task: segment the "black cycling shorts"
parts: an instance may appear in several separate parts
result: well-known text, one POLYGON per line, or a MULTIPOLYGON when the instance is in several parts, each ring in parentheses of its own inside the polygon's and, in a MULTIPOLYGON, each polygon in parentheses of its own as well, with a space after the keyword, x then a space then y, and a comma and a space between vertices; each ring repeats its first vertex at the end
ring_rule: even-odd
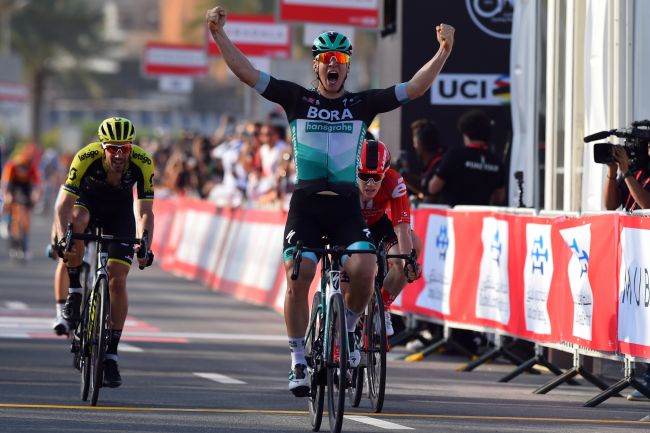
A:
MULTIPOLYGON (((86 208, 90 214, 90 222, 89 227, 101 227, 104 234, 119 237, 135 237, 135 219, 133 205, 133 201, 102 201, 82 194, 75 202, 75 206, 80 206, 86 208)), ((131 244, 113 243, 109 243, 107 248, 109 260, 118 261, 130 266, 134 253, 134 246, 131 244)))
POLYGON ((285 261, 290 260, 297 241, 301 240, 306 247, 324 248, 323 236, 327 235, 330 245, 339 245, 347 247, 360 241, 359 249, 374 248, 370 234, 361 212, 358 194, 342 195, 331 195, 309 194, 300 188, 293 192, 290 202, 290 206, 284 232, 283 248, 285 261))
POLYGON ((383 238, 384 239, 385 249, 387 251, 394 245, 398 242, 397 238, 392 221, 388 217, 385 213, 378 221, 371 225, 369 227, 372 237, 377 246, 383 238))

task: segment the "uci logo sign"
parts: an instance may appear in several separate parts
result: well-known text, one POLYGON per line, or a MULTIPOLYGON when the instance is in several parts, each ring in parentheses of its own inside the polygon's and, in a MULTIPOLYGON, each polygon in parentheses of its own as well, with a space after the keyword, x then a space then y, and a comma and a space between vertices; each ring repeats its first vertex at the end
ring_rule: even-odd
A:
POLYGON ((504 105, 510 103, 510 77, 506 74, 440 74, 431 89, 431 97, 430 101, 432 105, 482 105, 486 106, 497 105, 504 105))

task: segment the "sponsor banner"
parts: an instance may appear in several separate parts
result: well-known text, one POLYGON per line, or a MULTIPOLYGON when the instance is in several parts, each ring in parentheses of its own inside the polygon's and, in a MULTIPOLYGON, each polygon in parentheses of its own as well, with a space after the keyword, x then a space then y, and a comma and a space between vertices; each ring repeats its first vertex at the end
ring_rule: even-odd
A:
POLYGON ((569 284, 573 300, 573 336, 579 337, 586 340, 592 340, 593 306, 593 291, 588 276, 589 259, 591 240, 591 226, 587 223, 586 225, 560 230, 561 235, 572 253, 567 270, 569 278, 569 284))
POLYGON ((314 41, 321 33, 328 31, 335 31, 344 34, 349 40, 353 47, 355 46, 355 28, 352 26, 341 25, 321 24, 305 23, 303 31, 303 45, 311 49, 314 41))
POLYGON ((553 287, 558 287, 562 292, 563 312, 561 316, 562 324, 562 341, 573 343, 592 349, 602 351, 615 351, 617 347, 617 304, 618 292, 617 287, 618 275, 617 268, 618 246, 618 214, 605 214, 578 218, 556 222, 553 229, 558 231, 561 240, 558 244, 558 250, 564 249, 566 261, 556 261, 555 271, 560 278, 554 280, 553 287))
MULTIPOLYGON (((236 15, 228 14, 225 29, 230 39, 241 51, 245 56, 252 56, 276 58, 289 58, 291 54, 291 31, 288 25, 275 22, 274 15, 236 15)), ((207 52, 209 56, 218 56, 222 54, 206 27, 207 52)))
POLYGON ((205 75, 208 70, 207 55, 206 57, 205 48, 201 45, 179 44, 174 44, 154 42, 148 42, 145 47, 143 58, 143 71, 144 75, 149 76, 174 75, 179 76, 198 76, 205 75))
POLYGON ((620 237, 621 257, 618 281, 618 339, 621 352, 631 355, 650 359, 650 253, 647 246, 650 241, 650 219, 641 217, 621 216, 621 230, 620 237))
POLYGON ((430 101, 432 105, 462 105, 469 106, 473 105, 490 106, 498 106, 510 103, 510 78, 508 74, 479 74, 461 73, 455 74, 443 73, 438 76, 435 82, 431 87, 430 96, 430 101))
POLYGON ((27 101, 29 97, 29 92, 27 86, 21 83, 15 82, 4 82, 0 81, 0 101, 7 102, 22 103, 27 101))
POLYGON ((378 0, 280 0, 280 19, 284 21, 306 23, 322 23, 345 24, 363 27, 377 27, 379 22, 378 0))
POLYGON ((479 271, 479 278, 477 287, 476 310, 476 317, 494 321, 507 325, 510 318, 510 298, 508 264, 509 257, 508 250, 508 241, 509 237, 508 222, 491 216, 483 218, 482 225, 481 239, 483 247, 483 251, 479 271))
POLYGON ((523 270, 524 284, 523 302, 526 331, 541 335, 550 334, 552 330, 552 325, 548 308, 548 302, 554 267, 551 238, 551 224, 540 224, 530 223, 525 225, 526 250, 523 270))
POLYGON ((450 312, 450 295, 453 278, 455 251, 455 236, 453 218, 444 211, 434 211, 428 214, 423 212, 422 218, 426 218, 426 233, 423 239, 425 247, 422 258, 422 273, 423 287, 415 302, 416 307, 435 312, 442 316, 448 316, 450 312))

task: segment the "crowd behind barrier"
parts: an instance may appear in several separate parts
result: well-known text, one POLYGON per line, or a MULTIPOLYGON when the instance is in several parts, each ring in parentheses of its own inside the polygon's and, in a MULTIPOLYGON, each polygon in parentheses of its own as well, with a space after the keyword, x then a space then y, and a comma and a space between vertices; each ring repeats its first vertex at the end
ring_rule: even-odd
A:
MULTIPOLYGON (((628 361, 650 360, 650 252, 642 247, 650 242, 650 218, 615 213, 539 215, 508 208, 464 207, 445 209, 425 205, 413 210, 414 230, 424 241, 422 260, 422 278, 407 287, 394 305, 398 312, 452 327, 498 333, 578 354, 628 361)), ((240 299, 269 306, 281 313, 286 286, 281 258, 282 234, 285 215, 282 211, 238 208, 222 208, 206 201, 184 198, 156 200, 155 210, 158 228, 153 246, 164 269, 187 278, 199 280, 214 290, 231 294, 240 299)))

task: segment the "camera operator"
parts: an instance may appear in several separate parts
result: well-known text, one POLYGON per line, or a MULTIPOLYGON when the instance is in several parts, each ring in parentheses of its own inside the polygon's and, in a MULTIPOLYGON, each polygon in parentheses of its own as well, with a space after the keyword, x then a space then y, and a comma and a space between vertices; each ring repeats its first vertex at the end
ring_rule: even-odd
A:
MULTIPOLYGON (((608 164, 608 171, 604 191, 604 199, 606 210, 613 210, 621 208, 627 211, 650 208, 650 158, 640 158, 644 163, 636 170, 631 169, 630 159, 624 147, 616 145, 612 147, 612 156, 614 161, 608 164), (622 174, 617 177, 617 170, 622 174)), ((645 396, 636 389, 625 398, 635 401, 647 400, 645 396)), ((645 370, 642 380, 645 387, 650 387, 650 365, 645 363, 645 370)), ((647 152, 650 157, 650 140, 647 144, 647 152)))
MULTIPOLYGON (((643 162, 636 170, 632 169, 630 159, 624 147, 622 146, 613 146, 612 155, 614 161, 608 164, 608 170, 607 177, 604 189, 604 199, 606 210, 613 210, 621 208, 627 211, 650 208, 650 158, 643 158, 643 162), (617 171, 622 174, 617 177, 617 171)), ((650 146, 648 146, 648 155, 650 156, 650 146)))

